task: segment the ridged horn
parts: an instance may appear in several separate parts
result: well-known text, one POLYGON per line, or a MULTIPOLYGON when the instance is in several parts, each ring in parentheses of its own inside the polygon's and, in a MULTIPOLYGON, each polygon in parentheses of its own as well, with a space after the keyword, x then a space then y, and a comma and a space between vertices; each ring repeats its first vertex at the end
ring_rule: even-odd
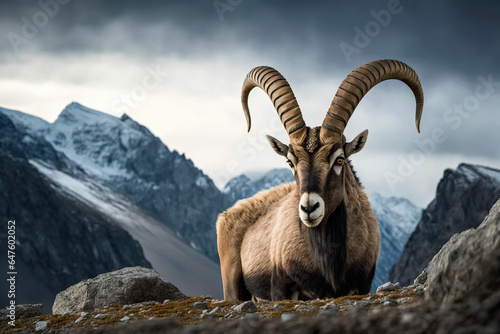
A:
POLYGON ((254 87, 258 87, 265 91, 271 100, 289 136, 291 142, 301 145, 307 134, 306 126, 304 121, 298 104, 291 88, 287 81, 278 71, 271 67, 265 66, 259 66, 251 70, 246 77, 243 84, 241 96, 242 107, 246 118, 249 132, 251 127, 251 119, 248 104, 248 97, 250 92, 254 87))
POLYGON ((406 64, 396 60, 386 59, 370 62, 358 67, 347 76, 340 86, 335 96, 324 120, 320 133, 320 142, 324 144, 339 141, 342 137, 343 132, 352 114, 359 103, 366 93, 374 86, 383 81, 391 79, 397 79, 402 81, 410 87, 414 94, 416 101, 416 113, 415 120, 418 133, 422 114, 424 97, 422 88, 416 72, 406 64))

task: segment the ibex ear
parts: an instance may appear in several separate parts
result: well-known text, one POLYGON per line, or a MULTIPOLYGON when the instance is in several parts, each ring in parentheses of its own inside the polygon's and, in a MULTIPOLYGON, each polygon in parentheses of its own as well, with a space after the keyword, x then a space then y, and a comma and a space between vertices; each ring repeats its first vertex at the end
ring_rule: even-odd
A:
POLYGON ((288 146, 282 143, 277 139, 269 135, 266 135, 266 137, 269 142, 271 146, 277 154, 281 155, 286 157, 288 152, 288 146))
POLYGON ((366 130, 362 132, 357 136, 350 142, 345 144, 344 146, 344 150, 346 157, 348 157, 353 154, 359 152, 364 146, 366 142, 368 133, 368 130, 366 130))

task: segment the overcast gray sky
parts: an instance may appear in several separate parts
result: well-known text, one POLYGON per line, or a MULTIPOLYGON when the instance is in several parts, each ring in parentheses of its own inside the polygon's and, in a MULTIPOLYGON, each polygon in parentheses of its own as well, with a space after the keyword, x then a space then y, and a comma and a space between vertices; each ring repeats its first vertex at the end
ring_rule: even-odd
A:
POLYGON ((414 127, 415 102, 410 90, 401 81, 384 82, 369 92, 358 107, 345 132, 349 140, 367 127, 370 131, 367 146, 351 159, 367 190, 389 195, 405 196, 421 206, 426 206, 434 196, 437 183, 445 168, 455 168, 461 161, 500 168, 499 130, 500 80, 499 61, 500 3, 493 1, 355 1, 333 2, 224 0, 210 1, 97 1, 41 0, 1 2, 0 10, 0 106, 23 111, 53 122, 64 107, 72 101, 117 116, 125 113, 146 126, 170 148, 185 153, 221 187, 229 178, 244 172, 254 173, 288 165, 265 143, 265 134, 270 133, 286 143, 287 137, 267 96, 256 89, 249 98, 254 128, 248 135, 240 101, 241 84, 248 71, 259 65, 273 66, 287 78, 293 88, 308 126, 320 125, 337 88, 346 75, 356 67, 376 59, 392 58, 404 61, 417 71, 424 90, 425 102, 420 135, 414 127))

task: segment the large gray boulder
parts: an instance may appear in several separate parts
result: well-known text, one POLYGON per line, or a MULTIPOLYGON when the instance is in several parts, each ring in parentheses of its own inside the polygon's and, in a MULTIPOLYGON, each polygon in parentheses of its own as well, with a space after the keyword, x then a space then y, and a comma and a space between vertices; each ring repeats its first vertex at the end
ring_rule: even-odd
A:
POLYGON ((480 301, 496 291, 500 285, 500 199, 493 206, 484 220, 477 229, 469 229, 452 237, 433 258, 426 269, 417 277, 416 282, 429 285, 425 295, 427 300, 435 301, 443 305, 454 303, 473 298, 475 300, 480 301))
POLYGON ((72 312, 80 310, 89 311, 109 305, 117 304, 121 305, 152 301, 162 302, 167 299, 172 300, 179 300, 188 298, 172 284, 154 270, 141 267, 129 267, 116 271, 102 274, 92 279, 88 279, 76 284, 57 294, 52 309, 53 314, 62 314, 66 312, 72 312))

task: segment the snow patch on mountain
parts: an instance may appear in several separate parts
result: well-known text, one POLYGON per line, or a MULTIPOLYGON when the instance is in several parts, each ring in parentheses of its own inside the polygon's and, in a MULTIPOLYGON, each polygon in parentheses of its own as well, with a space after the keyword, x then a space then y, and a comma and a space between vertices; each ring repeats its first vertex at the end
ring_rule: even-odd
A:
POLYGON ((139 141, 143 134, 115 117, 83 106, 77 103, 71 103, 61 113, 55 122, 47 129, 45 137, 53 145, 55 149, 63 153, 81 167, 90 175, 105 179, 109 179, 118 177, 129 179, 133 177, 132 173, 125 168, 124 162, 130 149, 139 141))
POLYGON ((466 180, 470 183, 474 182, 484 177, 493 179, 494 182, 500 182, 500 171, 496 169, 490 168, 485 166, 466 164, 460 164, 457 169, 457 172, 462 175, 465 176, 466 180))
POLYGON ((17 128, 36 136, 43 134, 49 126, 51 124, 44 120, 35 116, 30 115, 19 111, 3 108, 0 107, 0 111, 8 117, 14 124, 17 128))
POLYGON ((81 202, 98 210, 108 219, 116 223, 129 232, 131 236, 141 244, 146 257, 157 271, 166 277, 187 294, 192 295, 210 294, 218 298, 222 298, 220 271, 218 266, 198 252, 199 248, 195 243, 191 242, 192 249, 181 240, 167 227, 153 218, 125 197, 118 194, 107 187, 88 179, 77 178, 54 169, 40 161, 29 160, 31 164, 42 174, 50 180, 54 189, 81 202))

